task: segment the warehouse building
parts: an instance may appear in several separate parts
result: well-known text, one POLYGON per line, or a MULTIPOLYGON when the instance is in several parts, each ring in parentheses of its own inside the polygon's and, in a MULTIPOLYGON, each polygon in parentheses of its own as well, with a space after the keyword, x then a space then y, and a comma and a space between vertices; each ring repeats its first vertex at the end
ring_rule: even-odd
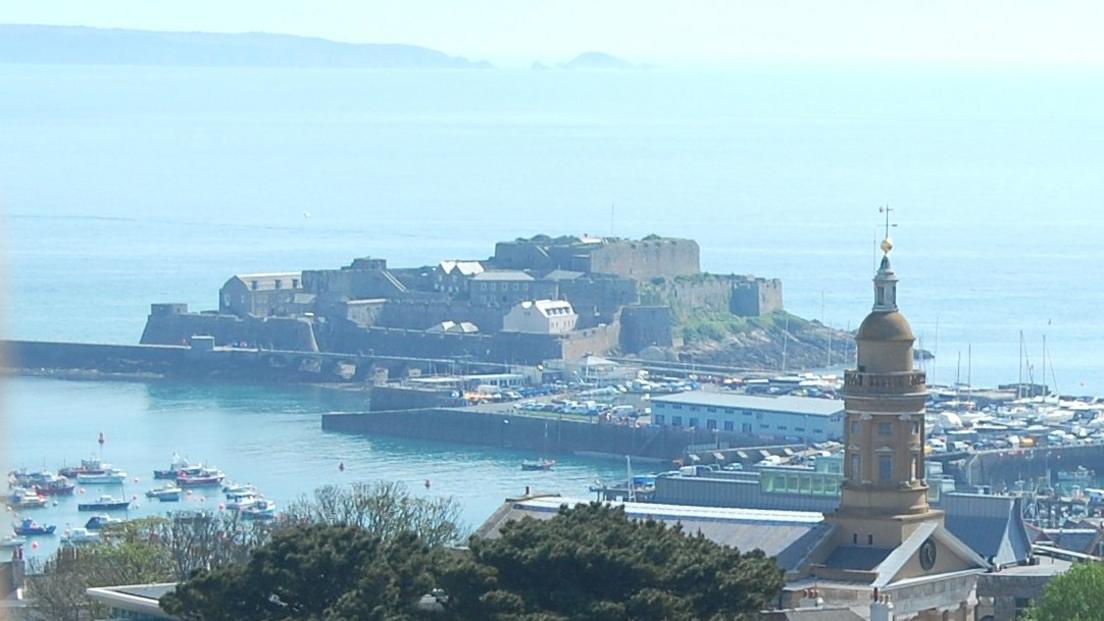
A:
POLYGON ((843 435, 844 401, 826 399, 788 396, 758 396, 721 392, 691 391, 678 394, 654 397, 652 401, 652 420, 653 424, 680 427, 690 427, 739 433, 764 438, 780 438, 803 442, 819 442, 842 439, 843 435))

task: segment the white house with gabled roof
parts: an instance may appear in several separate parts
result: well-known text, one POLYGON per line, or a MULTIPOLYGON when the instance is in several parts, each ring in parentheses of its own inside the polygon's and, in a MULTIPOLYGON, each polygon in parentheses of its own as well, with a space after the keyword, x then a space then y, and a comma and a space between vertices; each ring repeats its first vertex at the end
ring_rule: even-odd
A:
POLYGON ((542 334, 565 334, 571 332, 575 327, 578 317, 568 301, 544 299, 546 300, 525 301, 518 303, 504 316, 502 331, 542 334))

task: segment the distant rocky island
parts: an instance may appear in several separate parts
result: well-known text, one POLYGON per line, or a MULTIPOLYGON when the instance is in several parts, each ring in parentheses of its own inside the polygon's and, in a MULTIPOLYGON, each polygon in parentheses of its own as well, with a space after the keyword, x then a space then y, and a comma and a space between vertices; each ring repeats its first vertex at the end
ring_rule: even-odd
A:
POLYGON ((0 63, 170 66, 384 68, 407 69, 488 68, 490 64, 449 55, 439 51, 413 45, 344 43, 318 38, 266 33, 223 34, 196 32, 171 32, 40 25, 0 25, 0 63))
POLYGON ((603 52, 592 51, 581 53, 568 62, 561 65, 565 69, 631 69, 639 67, 631 62, 603 52))

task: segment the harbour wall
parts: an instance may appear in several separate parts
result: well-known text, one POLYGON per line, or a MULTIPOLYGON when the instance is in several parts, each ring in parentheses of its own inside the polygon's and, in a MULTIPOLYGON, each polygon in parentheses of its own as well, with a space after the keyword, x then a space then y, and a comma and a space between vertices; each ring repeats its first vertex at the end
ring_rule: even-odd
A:
MULTIPOLYGON (((322 428, 327 431, 362 434, 373 434, 547 452, 597 453, 618 456, 629 455, 653 460, 672 461, 681 458, 689 446, 714 440, 714 433, 686 428, 658 427, 639 427, 521 415, 515 412, 492 412, 471 408, 426 408, 415 410, 391 411, 376 411, 364 413, 335 413, 323 415, 322 428)), ((721 433, 718 439, 721 443, 738 440, 721 433)))
POLYGON ((9 340, 0 342, 4 367, 27 374, 72 374, 90 378, 115 376, 225 380, 255 382, 331 383, 336 382, 364 383, 372 381, 386 369, 386 375, 394 377, 407 375, 413 368, 424 373, 447 368, 456 368, 458 372, 491 372, 499 370, 496 366, 456 362, 442 359, 240 348, 164 345, 127 345, 9 340))
MULTIPOLYGON (((1014 482, 1055 475, 1060 471, 1073 471, 1079 466, 1092 470, 1099 476, 1104 476, 1104 444, 990 451, 934 458, 944 463, 945 472, 954 476, 957 481, 973 485, 990 485, 996 488, 1011 486, 1014 482)), ((1092 482, 1083 485, 1093 486, 1092 482)))

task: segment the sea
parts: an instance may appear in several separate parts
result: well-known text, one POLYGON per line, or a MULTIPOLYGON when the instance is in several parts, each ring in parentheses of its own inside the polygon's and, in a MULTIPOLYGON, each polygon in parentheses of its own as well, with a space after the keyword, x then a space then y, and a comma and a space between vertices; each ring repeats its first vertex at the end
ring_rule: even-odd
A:
MULTIPOLYGON (((0 333, 7 338, 136 343, 151 302, 186 302, 194 310, 216 308, 218 287, 233 273, 336 267, 362 256, 383 257, 397 267, 490 256, 495 241, 538 233, 641 236, 653 233, 698 239, 704 270, 782 278, 787 310, 844 329, 855 329, 872 304, 871 278, 886 223, 878 208, 889 206, 900 302, 924 348, 936 354, 925 366, 933 382, 985 386, 1032 378, 1068 394, 1104 394, 1104 325, 1097 316, 1104 297, 1104 68, 1090 66, 762 64, 719 69, 657 69, 620 71, 264 69, 0 65, 0 232, 3 300, 0 333)), ((135 491, 176 452, 212 462, 284 502, 323 483, 354 479, 401 479, 426 494, 456 496, 468 521, 477 525, 505 498, 528 485, 573 495, 625 471, 621 462, 567 458, 553 473, 522 474, 516 464, 529 454, 320 432, 319 413, 358 406, 342 395, 284 388, 13 378, 3 383, 2 467, 53 467, 98 453, 97 433, 105 433, 104 458, 140 477, 135 491)), ((52 507, 41 515, 69 523, 74 516, 52 507)))

